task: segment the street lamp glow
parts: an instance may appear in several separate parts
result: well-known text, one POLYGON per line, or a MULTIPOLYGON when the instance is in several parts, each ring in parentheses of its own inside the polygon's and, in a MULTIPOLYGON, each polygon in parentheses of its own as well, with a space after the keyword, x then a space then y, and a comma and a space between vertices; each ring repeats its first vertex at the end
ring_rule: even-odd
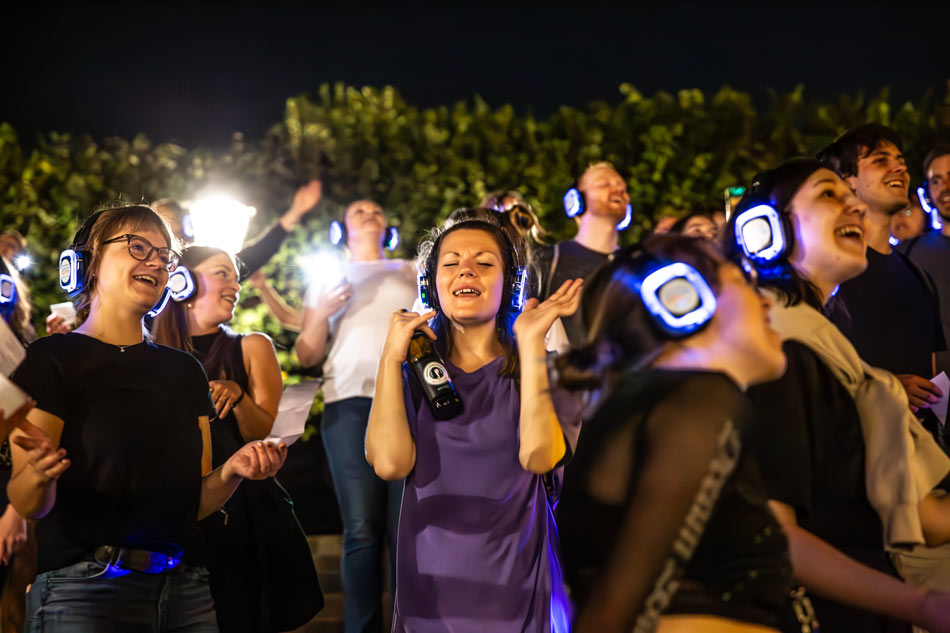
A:
POLYGON ((33 261, 29 254, 21 253, 15 257, 13 263, 17 270, 21 272, 27 269, 32 265, 33 261))
POLYGON ((255 208, 247 206, 231 198, 223 196, 215 196, 202 199, 190 204, 191 220, 195 245, 210 246, 222 249, 230 254, 234 254, 241 250, 245 239, 250 219, 256 212, 255 208))
POLYGON ((317 285, 325 290, 337 287, 345 282, 345 269, 343 261, 337 253, 323 250, 298 258, 298 263, 305 271, 311 285, 317 285))

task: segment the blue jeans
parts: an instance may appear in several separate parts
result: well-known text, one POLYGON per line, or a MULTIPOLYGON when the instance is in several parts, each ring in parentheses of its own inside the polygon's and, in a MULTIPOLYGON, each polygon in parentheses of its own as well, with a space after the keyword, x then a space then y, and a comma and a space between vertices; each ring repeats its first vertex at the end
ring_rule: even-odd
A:
POLYGON ((67 567, 38 574, 27 596, 27 632, 33 633, 217 633, 218 629, 206 569, 199 567, 188 567, 180 574, 162 575, 106 570, 106 565, 96 562, 82 562, 67 567))
POLYGON ((343 541, 342 574, 344 593, 344 616, 346 633, 379 633, 382 625, 381 601, 382 593, 382 554, 384 543, 388 543, 390 558, 390 610, 395 587, 396 535, 404 481, 386 482, 377 477, 365 458, 364 441, 372 399, 368 398, 351 398, 325 405, 321 425, 321 432, 339 504, 344 530, 343 541))

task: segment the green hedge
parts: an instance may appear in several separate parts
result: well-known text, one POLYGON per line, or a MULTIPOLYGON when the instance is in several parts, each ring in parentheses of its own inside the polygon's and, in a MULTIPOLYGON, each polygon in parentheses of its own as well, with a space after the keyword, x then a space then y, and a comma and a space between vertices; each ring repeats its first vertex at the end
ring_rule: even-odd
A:
MULTIPOLYGON (((272 222, 289 204, 296 186, 311 177, 325 182, 325 198, 267 269, 277 286, 298 303, 303 283, 295 257, 323 242, 327 223, 341 212, 338 203, 362 195, 380 201, 401 228, 403 255, 411 255, 419 234, 459 206, 474 204, 486 191, 501 187, 520 188, 539 210, 542 221, 558 238, 571 236, 574 224, 562 214, 559 199, 578 173, 591 161, 606 160, 616 164, 627 181, 637 215, 624 240, 635 240, 659 218, 719 197, 723 187, 747 182, 756 171, 791 155, 811 154, 851 124, 872 120, 893 126, 905 137, 912 173, 931 139, 950 139, 950 93, 937 97, 928 91, 918 103, 893 104, 886 91, 873 98, 843 96, 834 102, 810 100, 802 87, 789 94, 771 94, 771 105, 757 112, 749 95, 724 87, 715 95, 692 90, 644 96, 628 83, 620 86, 618 101, 592 103, 582 109, 563 107, 545 118, 517 112, 510 104, 491 109, 481 98, 425 110, 406 103, 394 88, 357 88, 336 83, 287 100, 285 119, 253 142, 236 133, 227 152, 152 143, 147 137, 95 139, 52 132, 40 136, 27 153, 10 124, 0 124, 0 226, 25 233, 37 264, 30 274, 40 321, 51 303, 62 300, 56 282, 57 252, 69 243, 79 221, 101 202, 122 197, 134 201, 171 197, 188 200, 211 185, 236 189, 245 202, 260 209, 250 234, 272 222)), ((248 286, 236 322, 237 328, 267 331, 288 347, 293 343, 268 316, 248 286)), ((290 356, 281 354, 285 371, 297 372, 290 356)))

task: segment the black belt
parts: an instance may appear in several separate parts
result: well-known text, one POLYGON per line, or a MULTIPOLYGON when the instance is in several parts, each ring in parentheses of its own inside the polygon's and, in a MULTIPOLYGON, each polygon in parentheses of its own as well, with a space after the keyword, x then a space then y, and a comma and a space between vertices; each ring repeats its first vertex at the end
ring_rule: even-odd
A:
POLYGON ((150 574, 174 574, 181 573, 184 567, 181 563, 181 557, 162 553, 116 546, 99 546, 93 553, 93 557, 97 562, 121 569, 135 571, 150 574))

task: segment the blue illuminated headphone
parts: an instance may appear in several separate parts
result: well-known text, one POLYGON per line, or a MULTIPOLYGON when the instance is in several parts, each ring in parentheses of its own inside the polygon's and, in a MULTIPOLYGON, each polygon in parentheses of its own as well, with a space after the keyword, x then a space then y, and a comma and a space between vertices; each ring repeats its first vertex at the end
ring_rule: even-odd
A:
MULTIPOLYGON (((517 315, 522 309, 525 301, 527 270, 526 266, 516 264, 519 253, 504 229, 484 221, 474 221, 473 224, 487 224, 497 229, 503 237, 507 248, 512 255, 512 261, 516 263, 506 271, 505 279, 506 291, 509 295, 512 309, 517 315)), ((436 285, 432 271, 435 267, 437 254, 441 239, 441 235, 434 244, 425 264, 425 269, 420 272, 418 279, 419 299, 425 309, 441 311, 436 285)), ((468 223, 462 222, 453 226, 468 223)))
POLYGON ((188 268, 179 264, 170 275, 158 303, 149 311, 148 315, 154 318, 160 314, 171 300, 179 303, 189 300, 195 295, 197 287, 194 277, 188 268))
POLYGON ((786 261, 794 247, 794 233, 788 214, 780 211, 772 201, 768 199, 768 189, 767 174, 759 174, 753 182, 751 187, 737 206, 734 225, 735 241, 745 256, 764 272, 773 269, 786 261))
MULTIPOLYGON (((345 245, 347 240, 347 230, 343 221, 334 220, 329 227, 329 241, 334 245, 345 245)), ((398 246, 399 240, 399 235, 396 227, 391 225, 387 225, 383 233, 382 245, 386 250, 393 251, 398 246)))
POLYGON ((691 335, 705 327, 714 316, 717 304, 715 296, 709 284, 698 270, 682 261, 664 262, 635 246, 613 254, 615 258, 627 256, 633 259, 635 272, 630 282, 638 292, 641 300, 654 325, 669 337, 676 339, 691 335))
MULTIPOLYGON (((585 194, 578 188, 578 184, 576 181, 566 192, 563 197, 563 204, 566 215, 570 218, 580 217, 586 210, 586 199, 585 194)), ((632 204, 628 203, 626 207, 625 217, 616 227, 617 231, 622 231, 629 227, 632 221, 633 213, 632 204)))
POLYGON ((12 315, 15 308, 18 297, 15 279, 10 275, 5 263, 1 258, 0 260, 0 290, 0 314, 7 316, 12 315))
POLYGON ((88 264, 91 258, 91 253, 87 248, 87 243, 94 225, 104 211, 100 211, 93 214, 83 222, 76 234, 70 247, 61 252, 59 260, 59 280, 60 286, 70 298, 80 294, 87 284, 88 264))

